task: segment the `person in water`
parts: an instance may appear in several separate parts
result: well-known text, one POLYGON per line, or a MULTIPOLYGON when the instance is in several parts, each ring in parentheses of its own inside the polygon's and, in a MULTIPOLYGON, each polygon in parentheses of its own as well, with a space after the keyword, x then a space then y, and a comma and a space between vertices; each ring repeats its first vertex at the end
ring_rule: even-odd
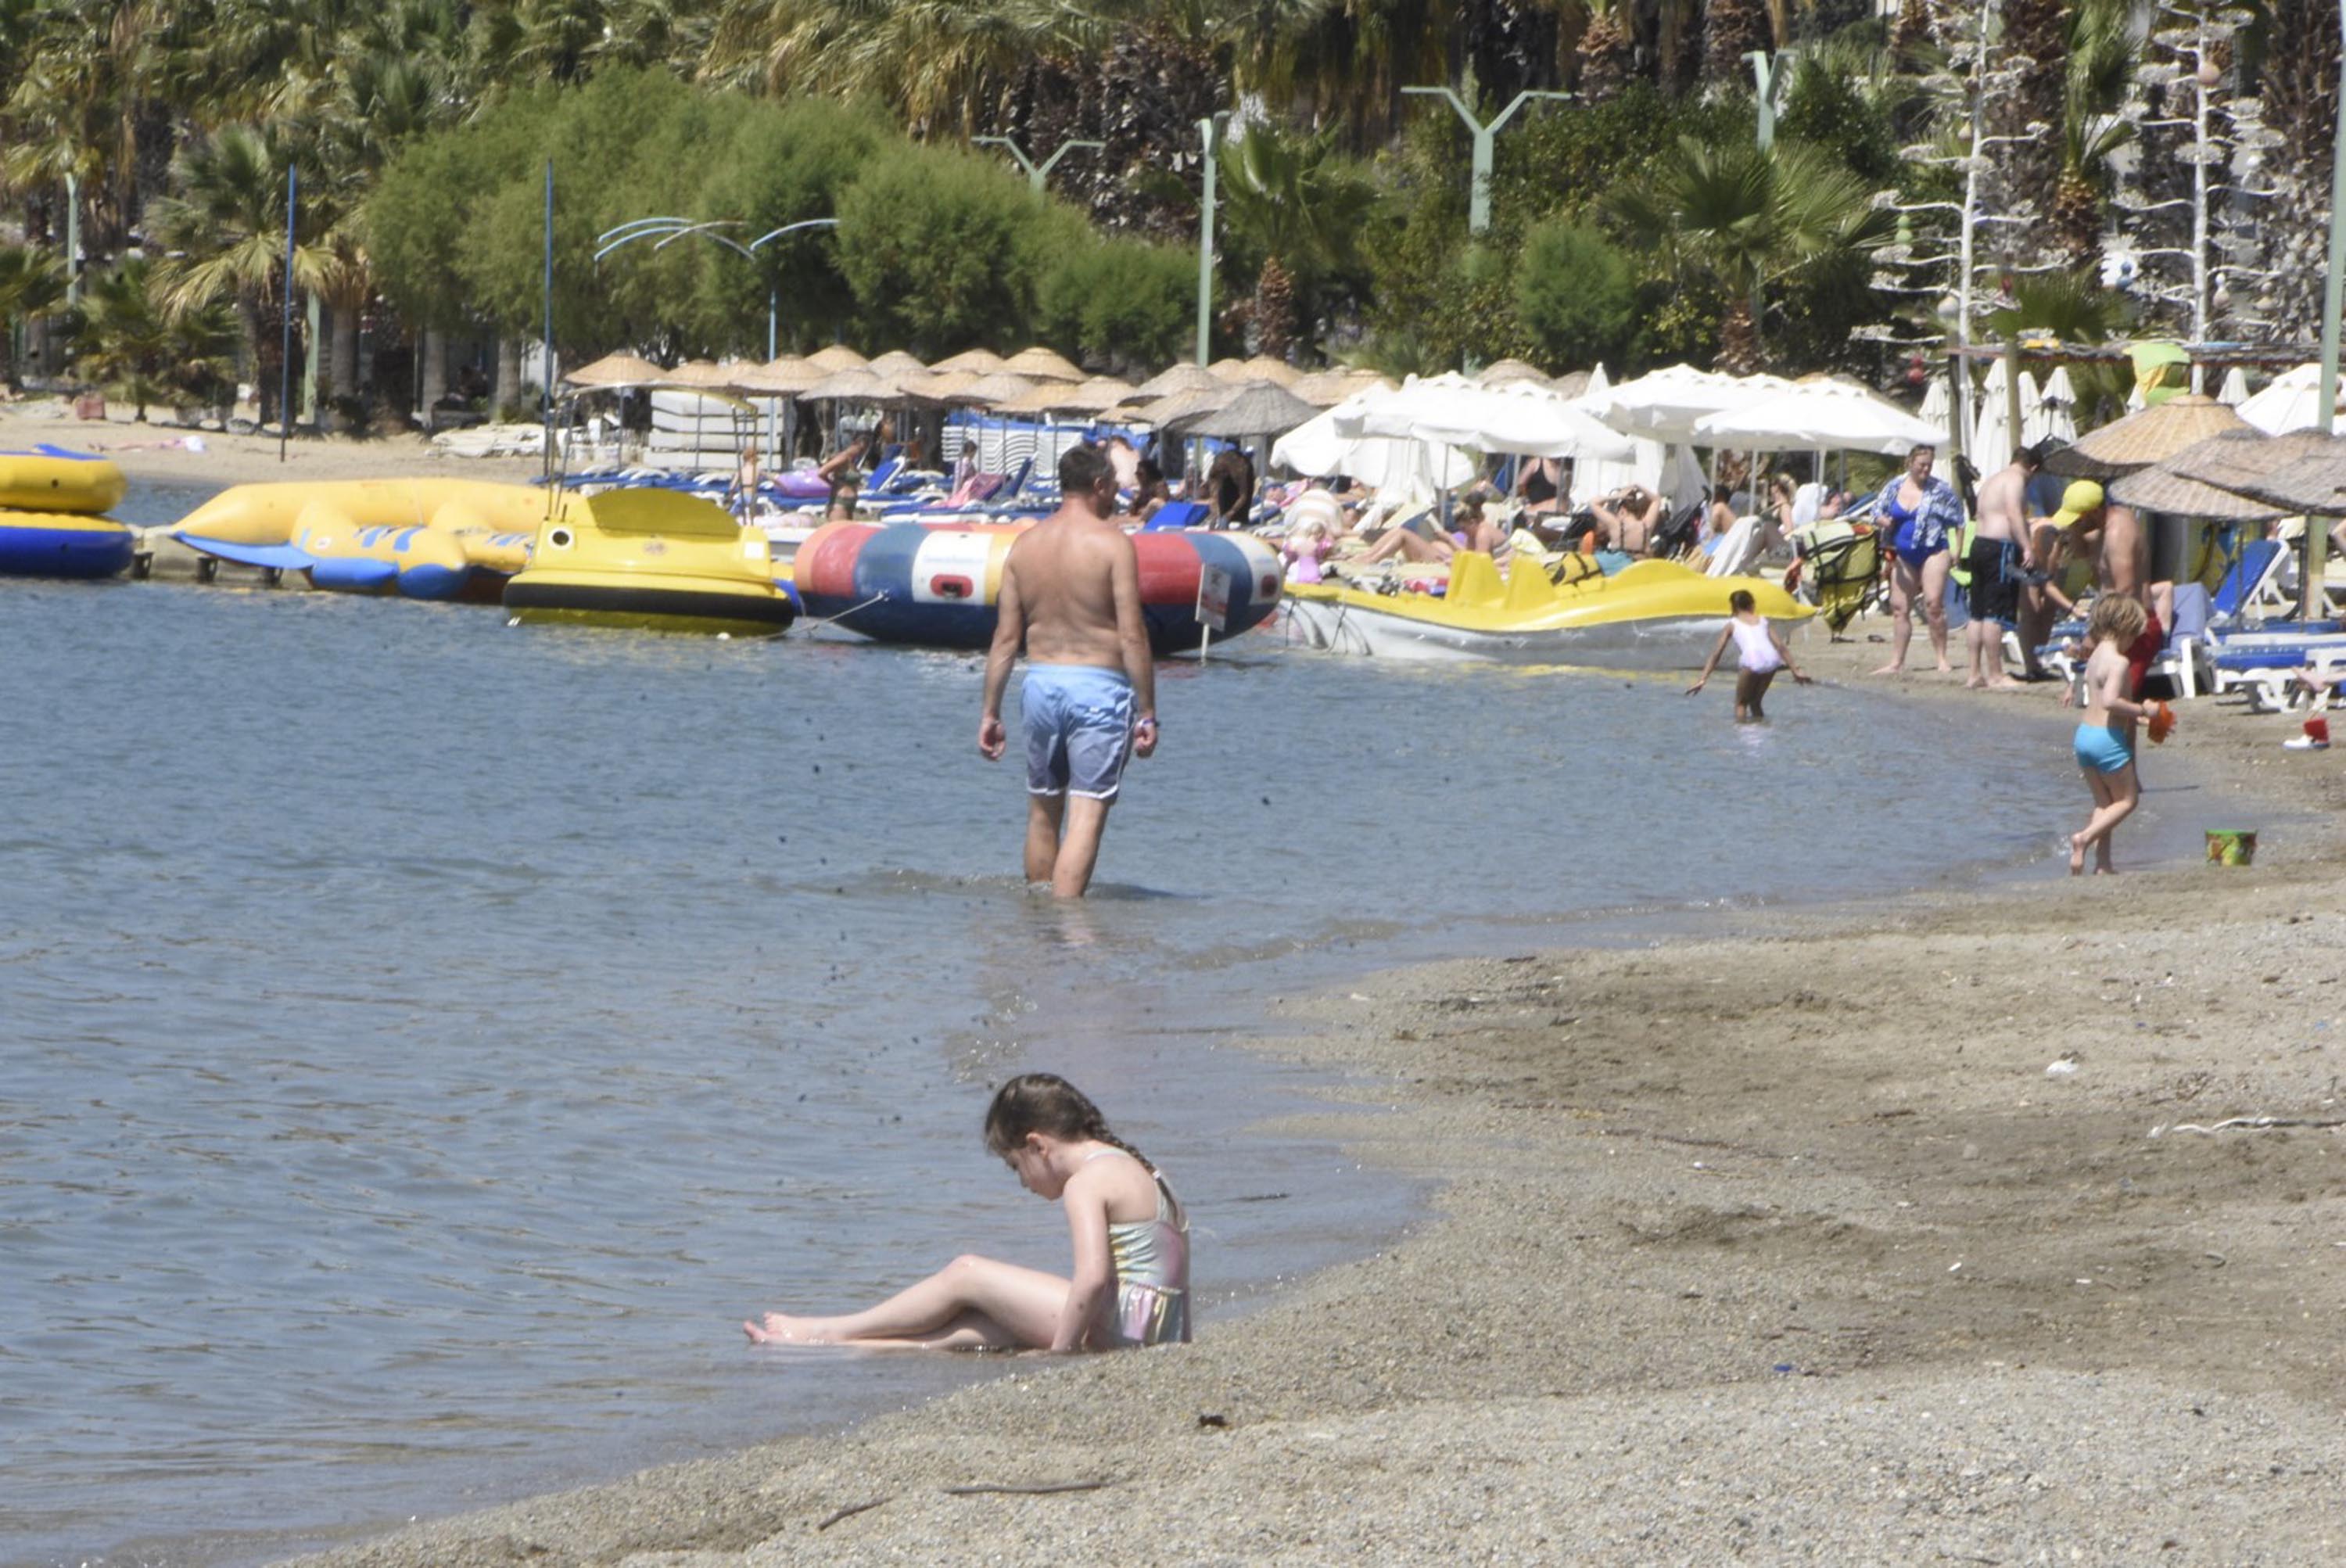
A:
POLYGON ((1888 675, 1902 674, 1912 631, 1912 611, 1919 598, 1940 673, 1950 673, 1945 592, 1952 566, 1949 538, 1964 525, 1962 498, 1946 480, 1933 476, 1936 448, 1923 443, 1911 449, 1905 469, 1882 486, 1874 519, 1889 547, 1883 558, 1889 574, 1892 621, 1891 661, 1873 673, 1888 675))
POLYGON ((2094 809, 2085 828, 2070 837, 2070 873, 2083 875, 2088 850, 2094 850, 2096 874, 2114 873, 2111 842, 2116 828, 2137 808, 2140 788, 2135 766, 2135 729, 2147 707, 2134 698, 2127 651, 2143 634, 2149 616, 2140 602, 2128 595, 2106 593, 2096 600, 2087 624, 2091 648, 2082 679, 2086 707, 2073 740, 2074 753, 2093 798, 2094 809))
POLYGON ((987 657, 978 747, 987 760, 999 760, 1008 742, 1000 710, 1011 669, 1023 649, 1029 664, 1021 696, 1029 803, 1024 861, 1029 883, 1048 882, 1058 898, 1083 897, 1095 869, 1106 820, 1130 756, 1149 757, 1158 744, 1152 657, 1139 597, 1137 554, 1130 537, 1108 521, 1118 504, 1115 472, 1099 448, 1083 443, 1069 449, 1058 463, 1063 502, 1056 512, 1019 536, 1003 563, 996 629, 987 657))
POLYGON ((1757 613, 1755 597, 1747 590, 1735 590, 1729 596, 1731 615, 1697 680, 1686 692, 1689 697, 1701 691, 1719 665, 1730 641, 1739 648, 1739 667, 1734 719, 1740 723, 1764 720, 1763 699, 1777 672, 1788 668, 1798 684, 1809 684, 1811 678, 1792 663, 1789 650, 1771 623, 1757 613))
POLYGON ((742 1324, 751 1340, 761 1343, 916 1349, 1077 1351, 1188 1342, 1188 1226, 1183 1207, 1154 1165, 1112 1133, 1096 1105, 1071 1084, 1051 1074, 1030 1074, 1013 1078, 998 1090, 984 1119, 984 1142, 1035 1196, 1063 1204, 1073 1247, 1073 1278, 1064 1278, 974 1255, 962 1257, 923 1280, 865 1310, 831 1317, 797 1317, 776 1312, 742 1324))

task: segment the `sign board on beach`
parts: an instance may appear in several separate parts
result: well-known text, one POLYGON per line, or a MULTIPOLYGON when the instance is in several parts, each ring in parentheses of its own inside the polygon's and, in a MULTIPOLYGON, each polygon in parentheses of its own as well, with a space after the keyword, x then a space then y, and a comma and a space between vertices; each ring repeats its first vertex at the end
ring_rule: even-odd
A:
POLYGON ((1232 583, 1231 575, 1225 567, 1204 564, 1200 569, 1199 588, 1196 614, 1200 624, 1217 632, 1226 629, 1232 583))

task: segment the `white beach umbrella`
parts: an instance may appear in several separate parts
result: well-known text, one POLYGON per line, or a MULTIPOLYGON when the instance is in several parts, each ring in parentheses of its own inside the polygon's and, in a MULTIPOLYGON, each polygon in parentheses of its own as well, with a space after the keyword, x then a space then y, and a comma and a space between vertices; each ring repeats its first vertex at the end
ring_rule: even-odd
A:
POLYGON ((1953 397, 1947 380, 1943 377, 1932 377, 1917 417, 1943 434, 1953 432, 1953 397))
POLYGON ((1696 441, 1695 424, 1705 417, 1739 408, 1789 390, 1794 383, 1774 375, 1736 377, 1679 364, 1597 392, 1594 386, 1582 396, 1581 404, 1614 428, 1634 435, 1668 442, 1685 443, 1696 441))
POLYGON ((1973 411, 1970 438, 1965 443, 1965 455, 1982 474, 1993 473, 2009 464, 2015 443, 2015 433, 2012 430, 2006 392, 2011 383, 2004 361, 1992 360, 1981 380, 1976 404, 1973 411))
POLYGON ((1382 393, 1382 388, 1361 392, 1280 437, 1271 449, 1271 463, 1306 476, 1348 475, 1376 491, 1381 499, 1395 501, 1425 500, 1444 489, 1471 481, 1476 470, 1470 457, 1454 447, 1384 437, 1346 437, 1337 433, 1338 417, 1357 414, 1364 399, 1382 393))
POLYGON ((2314 428, 2318 425, 2320 368, 2319 363, 2308 363, 2287 372, 2238 405, 2238 412, 2248 423, 2271 435, 2314 428))
POLYGON ((2227 371, 2218 393, 2218 401, 2237 409, 2248 401, 2249 394, 2245 372, 2241 367, 2235 365, 2227 371))
POLYGON ((2057 366, 2045 382, 2040 394, 2040 404, 2045 411, 2045 439, 2065 443, 2075 442, 2077 434, 2075 417, 2077 397, 2066 366, 2057 366))
POLYGON ((1485 453, 1502 453, 1554 457, 1629 459, 1636 451, 1629 439, 1599 422, 1552 389, 1523 382, 1486 389, 1454 372, 1429 378, 1413 377, 1397 391, 1365 395, 1358 407, 1339 414, 1336 431, 1346 437, 1387 436, 1468 448, 1485 453))
POLYGON ((1917 444, 1933 444, 1943 440, 1942 430, 1853 382, 1833 377, 1791 382, 1784 391, 1739 407, 1708 415, 1695 423, 1694 433, 1697 442, 1708 445, 1810 451, 1856 451, 1900 456, 1917 444))

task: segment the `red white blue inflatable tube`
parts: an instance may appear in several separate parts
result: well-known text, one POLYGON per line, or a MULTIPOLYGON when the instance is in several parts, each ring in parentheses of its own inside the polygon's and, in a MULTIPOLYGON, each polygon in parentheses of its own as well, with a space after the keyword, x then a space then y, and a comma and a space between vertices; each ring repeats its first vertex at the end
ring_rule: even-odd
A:
MULTIPOLYGON (((793 565, 794 582, 807 613, 880 642, 962 649, 984 648, 994 636, 1003 562, 1023 527, 833 523, 818 529, 798 550, 793 565)), ((1200 583, 1209 566, 1227 575, 1229 596, 1224 626, 1214 634, 1217 641, 1241 634, 1269 618, 1279 602, 1283 575, 1278 558, 1261 541, 1243 534, 1168 530, 1134 534, 1143 609, 1153 649, 1159 657, 1198 649, 1205 630, 1197 615, 1200 583)))

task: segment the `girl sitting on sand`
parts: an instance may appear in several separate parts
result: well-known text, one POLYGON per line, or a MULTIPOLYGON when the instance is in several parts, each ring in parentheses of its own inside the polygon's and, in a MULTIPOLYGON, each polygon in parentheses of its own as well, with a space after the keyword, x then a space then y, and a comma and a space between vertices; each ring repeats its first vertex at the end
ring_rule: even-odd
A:
POLYGON ((1084 1350, 1188 1341, 1187 1220, 1182 1207, 1152 1165, 1111 1133, 1096 1105, 1064 1079, 1044 1073, 1015 1077, 999 1089, 985 1117, 984 1142, 1035 1196, 1063 1202, 1075 1251, 1072 1280, 981 1257, 966 1256, 887 1300, 862 1311, 831 1317, 793 1317, 778 1312, 742 1325, 753 1342, 801 1345, 851 1344, 870 1348, 1084 1350))
POLYGON ((2086 708, 2074 738, 2074 752, 2095 801, 2086 827, 2070 838, 2070 869, 2073 875, 2083 874, 2088 848, 2095 851, 2096 874, 2113 873, 2111 840, 2116 828, 2138 803, 2139 785, 2135 768, 2135 728, 2148 708, 2127 696, 2131 682, 2127 650, 2143 633, 2148 617, 2143 606, 2129 596, 2110 593, 2095 601, 2087 625, 2091 651, 2082 676, 2086 708))
POLYGON ((1757 613, 1755 596, 1747 590, 1735 590, 1729 600, 1732 614, 1696 682, 1686 692, 1689 697, 1699 692, 1716 669, 1730 640, 1739 647, 1739 664, 1734 719, 1739 723, 1761 721, 1765 717, 1761 702, 1778 670, 1789 668, 1797 683, 1809 684, 1811 678, 1791 663, 1790 653, 1771 623, 1757 613))

